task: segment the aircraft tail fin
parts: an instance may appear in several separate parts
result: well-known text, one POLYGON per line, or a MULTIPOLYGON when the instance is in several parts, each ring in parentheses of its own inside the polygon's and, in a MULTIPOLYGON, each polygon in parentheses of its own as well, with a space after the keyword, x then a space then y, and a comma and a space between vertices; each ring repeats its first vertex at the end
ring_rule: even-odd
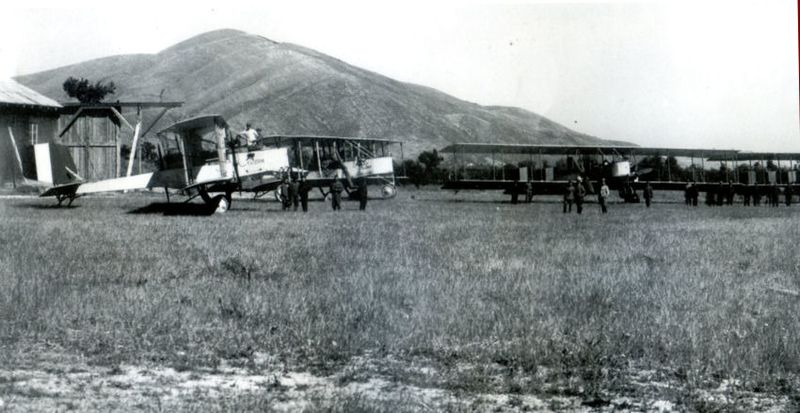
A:
POLYGON ((13 156, 15 165, 23 178, 27 183, 39 186, 54 186, 82 181, 81 177, 75 172, 77 169, 67 147, 53 143, 46 143, 22 146, 15 138, 12 127, 8 127, 8 137, 14 152, 13 156))
POLYGON ((43 143, 33 145, 35 169, 35 177, 29 178, 52 185, 61 185, 83 180, 75 171, 77 169, 67 147, 62 145, 51 143, 43 143))

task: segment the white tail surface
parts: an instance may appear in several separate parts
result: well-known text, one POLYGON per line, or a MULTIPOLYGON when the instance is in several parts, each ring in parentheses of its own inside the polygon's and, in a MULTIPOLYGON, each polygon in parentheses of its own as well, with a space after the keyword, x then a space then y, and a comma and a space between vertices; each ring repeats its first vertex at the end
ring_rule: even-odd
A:
POLYGON ((76 194, 82 194, 128 190, 148 188, 154 174, 152 173, 143 174, 94 182, 83 184, 77 189, 76 194))
POLYGON ((53 176, 52 166, 50 152, 50 145, 47 143, 43 143, 34 145, 34 151, 37 177, 37 181, 47 183, 52 185, 54 181, 53 176))

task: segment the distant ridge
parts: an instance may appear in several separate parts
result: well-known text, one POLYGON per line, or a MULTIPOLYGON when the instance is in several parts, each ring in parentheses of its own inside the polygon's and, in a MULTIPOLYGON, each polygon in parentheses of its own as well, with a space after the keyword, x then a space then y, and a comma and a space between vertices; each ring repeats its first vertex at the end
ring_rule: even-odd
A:
POLYGON ((577 144, 618 144, 622 142, 604 140, 574 131, 537 114, 518 108, 480 105, 460 100, 431 88, 402 82, 350 65, 340 60, 298 45, 276 42, 264 37, 230 29, 222 29, 201 34, 176 44, 156 54, 136 54, 105 57, 16 78, 19 82, 59 101, 69 101, 60 86, 68 76, 79 76, 93 80, 113 80, 118 87, 114 100, 158 100, 164 89, 163 100, 185 100, 185 106, 162 122, 162 127, 183 117, 204 113, 221 113, 237 129, 250 120, 266 134, 304 134, 370 137, 404 140, 407 156, 415 156, 418 152, 457 142, 577 144))

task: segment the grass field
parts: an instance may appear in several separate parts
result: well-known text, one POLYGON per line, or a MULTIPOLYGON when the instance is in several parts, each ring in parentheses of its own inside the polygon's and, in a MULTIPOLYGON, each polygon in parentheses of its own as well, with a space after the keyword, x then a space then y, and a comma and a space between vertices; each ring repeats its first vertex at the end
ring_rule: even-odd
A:
MULTIPOLYGON (((798 407, 800 361, 800 259, 798 253, 800 207, 685 207, 680 204, 632 205, 612 204, 606 216, 592 203, 581 217, 563 214, 556 202, 511 205, 499 194, 471 194, 402 189, 395 200, 371 202, 365 214, 350 202, 337 214, 321 202, 311 202, 311 213, 283 213, 275 202, 234 201, 233 209, 223 216, 167 215, 143 208, 162 199, 138 195, 79 199, 73 208, 52 209, 50 199, 0 199, 0 361, 10 368, 36 368, 47 357, 124 371, 125 366, 165 367, 180 372, 202 372, 234 366, 255 375, 274 368, 336 378, 338 386, 368 381, 373 375, 396 385, 447 392, 448 398, 422 404, 432 410, 485 409, 490 399, 510 410, 524 410, 527 395, 545 400, 544 409, 659 409, 650 401, 665 400, 677 410, 719 411, 798 407), (763 408, 751 403, 760 399, 775 401, 763 408)), ((306 410, 398 410, 402 402, 334 391, 322 396, 303 395, 306 410)), ((226 402, 220 410, 263 410, 274 400, 263 396, 278 389, 268 387, 226 402)), ((31 401, 7 376, 0 375, 0 400, 31 401)), ((211 399, 202 409, 221 406, 211 399)))

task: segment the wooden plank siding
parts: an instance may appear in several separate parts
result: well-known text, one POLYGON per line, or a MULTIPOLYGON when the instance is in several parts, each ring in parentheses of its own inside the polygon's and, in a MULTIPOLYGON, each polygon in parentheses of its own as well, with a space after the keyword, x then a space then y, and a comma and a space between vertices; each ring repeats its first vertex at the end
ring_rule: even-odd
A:
MULTIPOLYGON (((118 176, 117 151, 117 143, 119 136, 119 126, 107 116, 93 116, 89 115, 78 118, 75 123, 60 139, 60 143, 69 147, 72 156, 78 169, 77 173, 83 178, 89 180, 97 180, 113 178, 118 176)), ((59 131, 63 129, 71 119, 71 115, 64 115, 59 118, 58 127, 59 131)))

